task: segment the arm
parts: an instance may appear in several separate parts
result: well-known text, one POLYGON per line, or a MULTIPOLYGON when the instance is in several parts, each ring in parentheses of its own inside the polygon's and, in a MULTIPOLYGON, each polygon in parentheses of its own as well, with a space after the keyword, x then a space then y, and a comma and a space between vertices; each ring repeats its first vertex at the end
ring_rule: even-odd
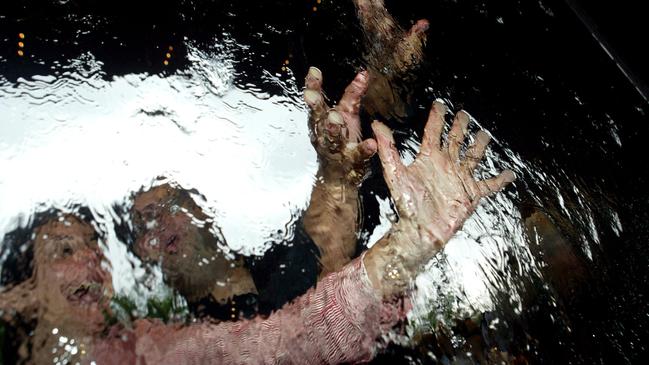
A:
POLYGON ((311 67, 306 78, 306 88, 304 97, 311 110, 309 121, 312 143, 318 155, 319 167, 309 206, 304 217, 304 228, 319 249, 322 267, 321 277, 338 270, 350 261, 356 250, 358 211, 358 187, 365 174, 365 162, 376 152, 376 143, 372 138, 361 142, 359 107, 361 100, 368 86, 368 77, 366 72, 359 73, 346 89, 341 101, 333 108, 329 108, 325 102, 322 90, 322 73, 317 68, 311 67))
POLYGON ((480 181, 473 180, 473 171, 484 152, 489 139, 486 133, 479 133, 474 144, 467 151, 466 158, 460 161, 459 152, 470 117, 461 111, 455 118, 448 142, 441 147, 439 140, 444 121, 445 107, 436 102, 432 108, 419 155, 413 164, 407 167, 402 165, 389 129, 376 121, 373 125, 385 177, 397 207, 400 219, 386 236, 359 259, 352 261, 339 272, 330 273, 303 296, 265 319, 223 323, 218 325, 206 323, 174 328, 143 322, 137 328, 137 355, 149 363, 313 363, 334 363, 367 361, 373 356, 378 335, 404 317, 404 313, 390 301, 404 293, 409 282, 429 259, 438 252, 462 225, 478 204, 481 198, 499 190, 514 179, 512 171, 506 171, 494 178, 480 181))
POLYGON ((394 325, 403 315, 395 306, 383 304, 381 297, 371 285, 361 260, 354 260, 341 271, 332 273, 319 282, 318 286, 310 290, 304 295, 267 318, 217 324, 204 323, 176 328, 142 321, 137 326, 136 355, 148 364, 192 364, 215 363, 242 364, 275 364, 279 363, 310 364, 331 364, 371 360, 376 347, 375 339, 386 329, 394 325))
POLYGON ((386 298, 405 291, 409 282, 434 255, 441 250, 478 206, 480 199, 500 190, 515 179, 514 173, 508 169, 495 177, 483 180, 475 180, 473 176, 474 171, 483 156, 491 137, 483 131, 479 131, 475 137, 475 141, 467 150, 463 159, 459 155, 468 130, 469 116, 464 110, 456 114, 446 142, 441 144, 440 139, 447 110, 443 103, 435 101, 430 111, 419 154, 412 164, 404 166, 395 147, 392 132, 380 122, 374 122, 372 126, 378 145, 378 153, 382 164, 384 177, 396 206, 399 220, 391 229, 389 233, 368 252, 364 259, 371 282, 386 298))
POLYGON ((418 21, 407 31, 400 27, 395 20, 385 8, 383 0, 353 0, 365 36, 366 48, 365 60, 372 82, 368 90, 364 105, 368 112, 386 117, 404 118, 406 114, 406 106, 409 96, 408 89, 401 89, 400 84, 407 80, 408 74, 412 69, 418 66, 423 58, 423 47, 426 40, 426 32, 429 26, 428 21, 423 19, 418 21))

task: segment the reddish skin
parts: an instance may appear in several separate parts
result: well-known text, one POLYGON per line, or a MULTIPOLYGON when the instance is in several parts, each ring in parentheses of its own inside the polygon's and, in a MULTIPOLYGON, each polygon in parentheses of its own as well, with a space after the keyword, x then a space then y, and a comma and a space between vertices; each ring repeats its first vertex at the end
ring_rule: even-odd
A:
MULTIPOLYGON (((353 130, 353 118, 363 90, 353 86, 349 88, 352 119, 337 118, 329 111, 326 119, 317 116, 326 105, 311 93, 305 96, 313 112, 314 144, 325 164, 321 165, 323 179, 333 176, 345 182, 365 159, 373 154, 377 146, 385 177, 399 214, 399 223, 361 258, 326 276, 318 286, 268 318, 217 325, 203 323, 184 327, 139 321, 134 332, 113 326, 106 337, 100 335, 104 323, 99 318, 100 310, 105 310, 111 294, 110 275, 98 266, 102 258, 89 226, 70 216, 68 224, 51 222, 38 231, 35 247, 35 275, 33 279, 38 301, 38 326, 35 332, 33 354, 36 363, 47 363, 58 340, 49 332, 53 328, 85 345, 85 351, 72 360, 87 363, 92 360, 127 363, 176 363, 180 361, 199 363, 214 361, 255 363, 303 362, 330 363, 366 361, 374 354, 374 342, 384 328, 394 324, 404 313, 392 314, 385 324, 381 320, 386 308, 394 310, 391 300, 405 291, 406 285, 461 227, 483 197, 501 189, 515 178, 511 171, 506 171, 494 178, 481 181, 474 180, 472 175, 489 142, 484 133, 476 136, 476 142, 467 152, 467 158, 460 160, 459 153, 469 119, 466 113, 458 113, 446 144, 439 144, 446 110, 442 104, 434 103, 425 131, 420 153, 412 165, 406 167, 401 162, 390 130, 376 121, 372 126, 377 140, 367 140, 357 145, 349 145, 347 130, 353 130), (98 296, 95 291, 78 292, 79 284, 99 284, 106 289, 98 296), (401 276, 398 280, 388 276, 396 269, 401 276), (332 122, 341 128, 330 128, 332 122), (338 166, 329 171, 325 166, 338 166)), ((178 255, 186 240, 198 237, 183 235, 182 221, 174 222, 175 216, 167 216, 157 218, 182 234, 167 236, 163 226, 156 232, 172 246, 160 255, 178 255)), ((152 206, 144 201, 143 205, 136 202, 135 209, 152 206)), ((361 73, 356 81, 366 81, 366 76, 361 73)), ((307 85, 312 89, 314 80, 307 79, 307 85)))
POLYGON ((477 162, 482 156, 488 140, 479 135, 467 154, 470 158, 460 161, 458 153, 469 116, 459 113, 450 132, 449 142, 441 146, 439 140, 445 110, 441 104, 435 103, 427 124, 420 154, 412 165, 406 167, 401 164, 390 130, 376 121, 373 126, 386 179, 400 216, 400 222, 362 258, 325 277, 318 286, 266 319, 217 324, 201 323, 187 326, 169 325, 148 321, 137 321, 134 331, 111 327, 106 335, 101 335, 105 326, 99 310, 107 310, 107 300, 111 297, 110 275, 99 266, 102 257, 90 226, 73 217, 65 217, 66 222, 49 222, 38 230, 35 245, 35 275, 33 279, 38 303, 38 324, 33 337, 32 360, 36 363, 50 363, 59 340, 51 331, 56 327, 58 335, 74 339, 81 349, 70 360, 88 364, 91 360, 113 363, 204 363, 208 362, 267 363, 303 362, 328 363, 367 361, 374 355, 375 339, 404 315, 390 302, 396 296, 403 294, 405 285, 385 275, 394 263, 407 281, 414 277, 434 254, 438 252, 469 216, 481 197, 499 190, 513 180, 513 174, 507 171, 492 179, 476 182, 471 176, 477 162), (99 284, 105 289, 97 296, 95 291, 77 291, 80 284, 99 284), (392 314, 384 318, 386 310, 392 314))
POLYGON ((35 242, 35 294, 38 300, 37 328, 32 339, 31 357, 23 360, 37 364, 46 364, 63 355, 62 337, 66 338, 65 343, 75 347, 74 354, 68 349, 68 360, 73 363, 89 364, 92 360, 98 363, 143 364, 213 363, 303 363, 303 360, 318 363, 354 362, 371 358, 374 354, 375 338, 384 330, 392 325, 405 314, 391 304, 384 305, 370 283, 359 259, 340 272, 333 273, 322 280, 319 286, 267 318, 219 324, 200 322, 189 325, 166 325, 158 321, 138 320, 132 330, 118 326, 107 327, 100 310, 109 311, 108 304, 112 294, 110 275, 98 266, 102 259, 91 226, 68 215, 65 219, 70 225, 57 221, 49 222, 37 230, 38 237, 35 242), (88 281, 105 286, 100 296, 91 292, 80 294, 71 288, 88 281))

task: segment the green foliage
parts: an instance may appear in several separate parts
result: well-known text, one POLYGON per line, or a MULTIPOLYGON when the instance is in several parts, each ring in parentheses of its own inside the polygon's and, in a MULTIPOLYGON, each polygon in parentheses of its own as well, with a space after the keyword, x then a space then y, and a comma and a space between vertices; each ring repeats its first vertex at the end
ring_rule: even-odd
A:
POLYGON ((127 296, 121 295, 115 295, 112 299, 111 305, 113 312, 112 316, 105 313, 106 318, 106 322, 108 325, 112 325, 118 322, 127 323, 131 323, 136 317, 137 311, 137 307, 134 301, 127 296))
POLYGON ((169 296, 161 299, 153 298, 149 299, 147 303, 147 317, 152 318, 158 318, 166 322, 172 319, 176 319, 184 317, 186 310, 185 306, 179 306, 177 302, 173 296, 169 296))
MULTIPOLYGON (((144 317, 149 318, 158 318, 165 322, 173 320, 182 320, 186 319, 188 312, 185 305, 173 295, 161 298, 149 298, 146 304, 146 313, 144 317)), ((130 323, 138 318, 138 309, 135 301, 127 296, 116 295, 112 301, 113 316, 107 316, 107 323, 111 325, 118 322, 125 323, 130 323)))

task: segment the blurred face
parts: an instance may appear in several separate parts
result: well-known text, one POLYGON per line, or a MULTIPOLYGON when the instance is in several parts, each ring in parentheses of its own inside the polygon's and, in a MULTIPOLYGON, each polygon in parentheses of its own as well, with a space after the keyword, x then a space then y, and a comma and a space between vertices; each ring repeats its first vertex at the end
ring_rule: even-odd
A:
POLYGON ((218 279, 226 277, 229 264, 216 245, 216 239, 209 231, 210 224, 206 221, 207 217, 193 201, 188 193, 165 184, 138 194, 135 199, 133 210, 133 220, 137 237, 134 246, 135 253, 144 261, 161 263, 165 278, 169 284, 190 300, 200 299, 208 294, 214 287, 218 279))
POLYGON ((108 307, 113 294, 110 274, 101 267, 102 255, 97 243, 94 228, 73 216, 64 216, 62 220, 52 220, 37 229, 35 240, 35 263, 37 283, 36 290, 45 316, 50 316, 52 321, 60 322, 67 321, 82 323, 88 326, 102 326, 104 321, 104 312, 108 307))

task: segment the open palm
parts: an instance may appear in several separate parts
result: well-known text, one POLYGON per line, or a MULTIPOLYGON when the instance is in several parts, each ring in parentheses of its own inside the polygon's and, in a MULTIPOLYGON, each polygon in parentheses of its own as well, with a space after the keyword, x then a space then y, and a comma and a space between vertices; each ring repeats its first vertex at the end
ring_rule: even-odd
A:
POLYGON ((400 226, 416 236, 410 237, 417 242, 429 242, 435 245, 444 245, 458 230, 475 209, 482 197, 498 191, 515 179, 513 172, 507 170, 493 178, 482 180, 474 180, 473 173, 478 163, 482 158, 490 138, 488 134, 482 131, 477 133, 474 144, 469 147, 463 159, 460 158, 460 149, 466 136, 469 117, 464 111, 457 113, 446 143, 440 144, 446 110, 445 105, 437 101, 433 103, 425 129, 420 151, 414 162, 408 166, 404 166, 395 147, 392 133, 388 127, 379 122, 374 122, 372 126, 377 140, 379 156, 383 167, 384 176, 396 205, 400 220, 400 226))

